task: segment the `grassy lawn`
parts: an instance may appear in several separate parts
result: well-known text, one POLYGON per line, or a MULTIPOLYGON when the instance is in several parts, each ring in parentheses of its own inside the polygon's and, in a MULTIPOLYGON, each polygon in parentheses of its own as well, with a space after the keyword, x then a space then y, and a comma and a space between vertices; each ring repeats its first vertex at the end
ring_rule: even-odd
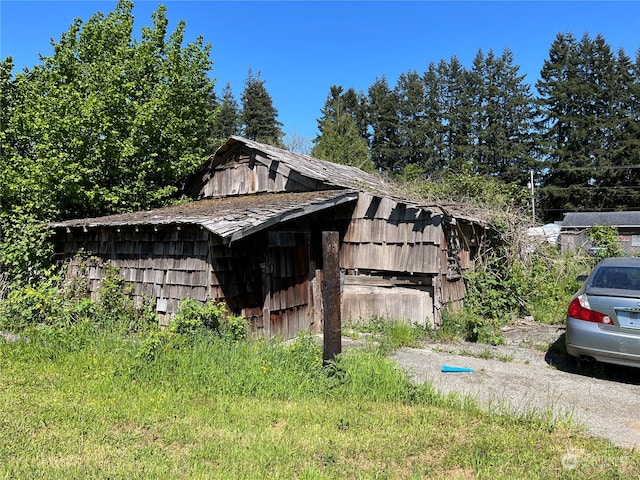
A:
POLYGON ((568 423, 538 415, 525 418, 484 412, 467 399, 441 396, 428 385, 414 386, 379 349, 368 348, 346 352, 331 366, 323 369, 320 350, 309 336, 290 344, 272 344, 255 340, 230 342, 209 335, 129 337, 97 332, 89 325, 79 325, 66 330, 32 331, 29 342, 0 343, 0 478, 305 478, 309 479, 360 478, 512 479, 640 478, 640 454, 586 436, 568 423))

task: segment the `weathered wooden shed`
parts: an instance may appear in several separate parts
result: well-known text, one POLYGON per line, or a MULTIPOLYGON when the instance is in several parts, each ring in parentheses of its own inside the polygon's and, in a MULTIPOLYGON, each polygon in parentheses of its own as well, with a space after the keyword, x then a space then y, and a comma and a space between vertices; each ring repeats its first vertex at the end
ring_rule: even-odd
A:
POLYGON ((459 306, 466 293, 462 273, 472 266, 484 241, 485 225, 476 219, 452 212, 447 208, 407 199, 389 182, 353 167, 330 163, 238 137, 232 137, 184 181, 183 191, 195 201, 155 210, 54 223, 58 254, 69 259, 82 250, 96 259, 85 269, 91 291, 95 293, 108 263, 118 266, 136 299, 148 298, 155 303, 160 322, 167 325, 183 298, 224 301, 232 312, 250 318, 255 331, 290 337, 302 329, 320 331, 322 319, 322 231, 339 231, 342 280, 341 306, 343 319, 367 319, 374 315, 436 326, 444 305, 459 306))

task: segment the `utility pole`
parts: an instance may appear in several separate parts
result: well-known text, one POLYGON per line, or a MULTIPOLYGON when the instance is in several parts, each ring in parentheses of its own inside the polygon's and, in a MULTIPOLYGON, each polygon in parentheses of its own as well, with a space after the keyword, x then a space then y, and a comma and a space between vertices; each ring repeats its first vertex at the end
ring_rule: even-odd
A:
POLYGON ((531 193, 532 216, 532 220, 535 225, 536 219, 535 206, 535 202, 534 181, 534 172, 532 168, 530 171, 530 182, 529 182, 531 193))

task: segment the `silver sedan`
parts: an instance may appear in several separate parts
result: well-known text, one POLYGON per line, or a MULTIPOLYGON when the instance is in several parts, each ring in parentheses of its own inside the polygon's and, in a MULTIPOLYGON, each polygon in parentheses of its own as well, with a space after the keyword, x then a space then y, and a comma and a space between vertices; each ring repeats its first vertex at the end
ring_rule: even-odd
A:
POLYGON ((620 258, 606 258, 597 264, 578 292, 574 296, 567 311, 566 348, 568 353, 582 360, 596 360, 602 362, 636 367, 640 367, 640 258, 620 258))

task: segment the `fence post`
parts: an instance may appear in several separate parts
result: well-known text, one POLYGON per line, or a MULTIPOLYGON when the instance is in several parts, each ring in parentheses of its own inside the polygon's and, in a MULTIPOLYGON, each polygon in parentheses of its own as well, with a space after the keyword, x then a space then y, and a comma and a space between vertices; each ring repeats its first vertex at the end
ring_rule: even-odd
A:
POLYGON ((323 361, 326 363, 334 359, 337 354, 341 353, 341 317, 340 284, 339 251, 339 232, 331 231, 322 233, 323 249, 323 279, 322 288, 323 310, 323 332, 324 336, 323 355, 323 361))

